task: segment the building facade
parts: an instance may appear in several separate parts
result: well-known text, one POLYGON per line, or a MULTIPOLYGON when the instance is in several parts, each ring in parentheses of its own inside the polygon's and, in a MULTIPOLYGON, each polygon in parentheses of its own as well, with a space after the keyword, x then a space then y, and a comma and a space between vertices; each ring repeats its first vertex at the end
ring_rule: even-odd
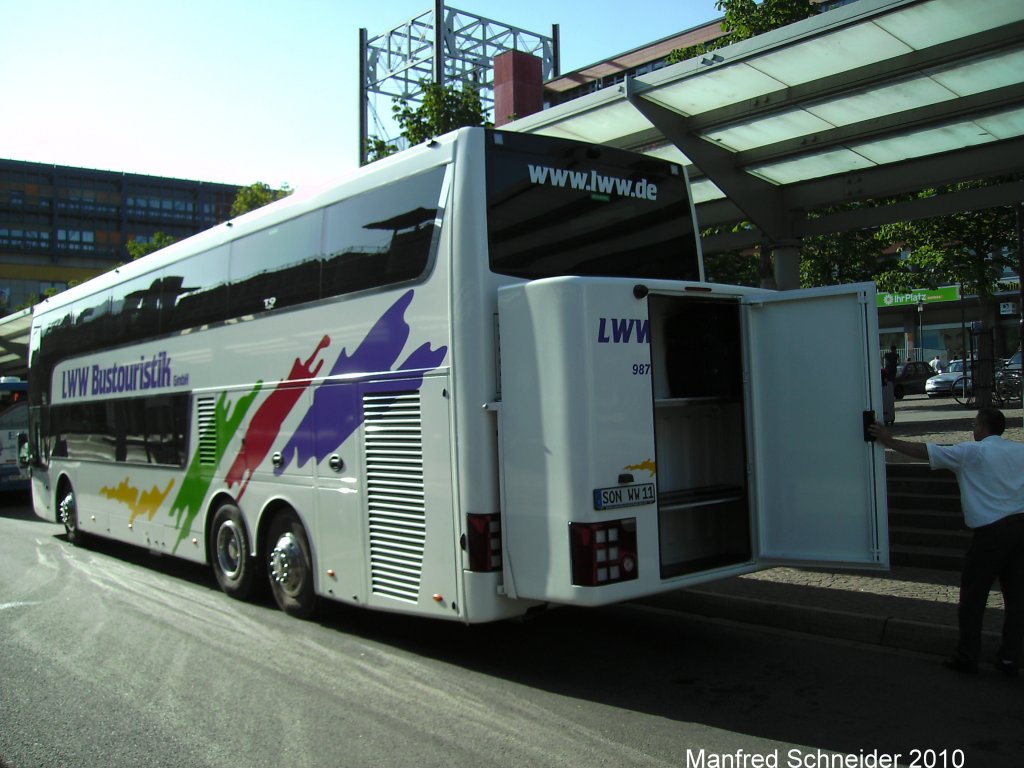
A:
POLYGON ((71 282, 81 282, 131 260, 126 244, 132 240, 147 242, 159 231, 180 240, 228 219, 239 186, 0 159, 0 315, 7 314, 44 296, 49 289, 65 290, 71 282))
POLYGON ((878 293, 878 307, 880 342, 880 354, 895 345, 902 360, 930 360, 937 355, 945 362, 965 356, 978 356, 982 334, 989 334, 995 358, 1007 358, 1020 348, 1022 328, 1020 309, 1020 284, 1016 276, 1009 275, 996 286, 989 314, 984 317, 977 295, 961 291, 959 286, 946 286, 933 289, 922 289, 898 294, 878 293))

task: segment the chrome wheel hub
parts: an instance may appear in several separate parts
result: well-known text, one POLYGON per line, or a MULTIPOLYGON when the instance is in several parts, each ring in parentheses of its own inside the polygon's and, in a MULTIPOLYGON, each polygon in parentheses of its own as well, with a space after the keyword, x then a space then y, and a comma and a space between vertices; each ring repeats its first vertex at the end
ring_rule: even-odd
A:
POLYGON ((59 519, 66 529, 70 531, 74 529, 76 525, 76 512, 74 496, 69 493, 64 496, 60 503, 58 508, 59 514, 59 519))
POLYGON ((236 579, 240 574, 242 561, 245 556, 243 538, 238 526, 232 519, 222 525, 217 532, 216 545, 216 554, 220 570, 228 579, 236 579))
POLYGON ((272 580, 286 593, 293 596, 300 592, 306 578, 306 566, 301 547, 293 533, 289 532, 281 535, 270 555, 270 572, 272 580))

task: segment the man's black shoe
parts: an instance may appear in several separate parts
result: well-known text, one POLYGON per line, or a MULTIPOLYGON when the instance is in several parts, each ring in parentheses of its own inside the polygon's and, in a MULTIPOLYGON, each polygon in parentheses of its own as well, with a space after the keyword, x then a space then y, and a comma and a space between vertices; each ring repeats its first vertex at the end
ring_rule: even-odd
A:
POLYGON ((1019 674, 1019 667, 1016 663, 999 659, 997 659, 993 665, 997 671, 1008 677, 1017 677, 1019 674))
POLYGON ((959 656, 954 656, 945 661, 945 666, 949 669, 958 672, 968 674, 974 674, 978 672, 978 666, 976 662, 965 659, 959 656))

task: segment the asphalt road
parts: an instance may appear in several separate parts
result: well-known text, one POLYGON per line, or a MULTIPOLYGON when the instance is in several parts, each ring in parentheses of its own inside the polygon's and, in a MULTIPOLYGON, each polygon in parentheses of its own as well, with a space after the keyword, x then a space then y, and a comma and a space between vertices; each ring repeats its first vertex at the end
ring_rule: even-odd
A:
POLYGON ((293 620, 266 603, 241 603, 222 595, 207 570, 121 546, 72 547, 57 526, 33 518, 23 504, 0 506, 0 763, 15 768, 314 766, 475 766, 702 766, 772 764, 805 768, 884 765, 871 757, 901 754, 899 764, 926 766, 958 765, 973 768, 1018 767, 1024 748, 1024 685, 989 673, 968 679, 948 672, 927 657, 625 606, 599 610, 557 610, 533 620, 472 627, 338 608, 317 623, 293 620), (855 763, 828 762, 833 751, 854 755, 855 763))

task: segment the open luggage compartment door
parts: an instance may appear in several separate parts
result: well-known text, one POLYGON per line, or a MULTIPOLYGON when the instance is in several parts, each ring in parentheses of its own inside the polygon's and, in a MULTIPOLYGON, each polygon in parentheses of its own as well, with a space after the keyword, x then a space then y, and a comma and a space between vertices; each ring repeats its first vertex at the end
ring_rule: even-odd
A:
POLYGON ((748 297, 746 310, 751 429, 758 559, 762 565, 799 564, 840 564, 851 567, 888 568, 888 545, 883 451, 863 438, 863 411, 875 411, 880 419, 881 392, 877 344, 877 316, 874 284, 859 284, 748 297))

